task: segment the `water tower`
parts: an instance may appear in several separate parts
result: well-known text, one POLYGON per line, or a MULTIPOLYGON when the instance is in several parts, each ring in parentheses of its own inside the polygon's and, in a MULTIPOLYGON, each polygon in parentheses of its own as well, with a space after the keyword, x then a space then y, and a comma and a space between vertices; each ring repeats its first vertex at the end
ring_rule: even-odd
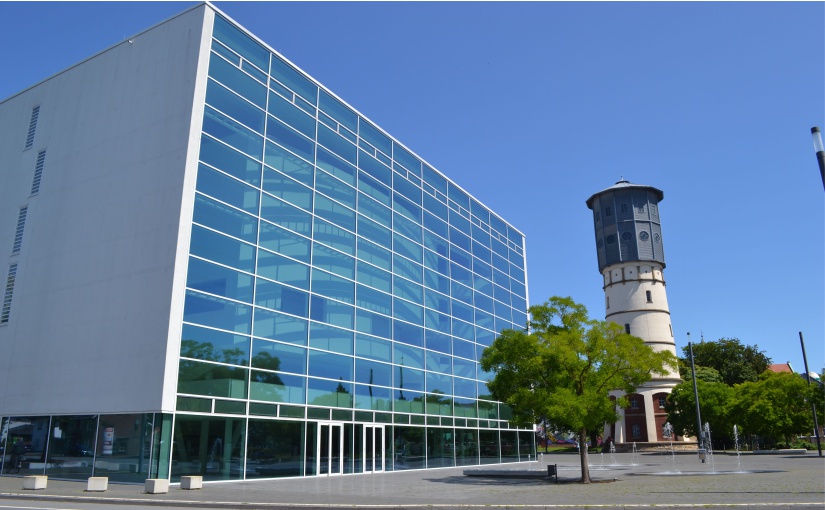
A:
MULTIPOLYGON (((626 332, 643 339, 646 344, 657 351, 666 350, 676 354, 663 274, 665 263, 659 207, 664 192, 656 188, 621 180, 613 186, 591 196, 585 203, 592 210, 599 269, 603 276, 606 314, 605 319, 623 326, 626 332)), ((628 396, 631 406, 624 410, 618 423, 606 425, 604 437, 612 436, 616 443, 652 443, 672 440, 663 429, 666 420, 665 401, 672 388, 681 381, 674 366, 672 372, 664 376, 657 376, 628 396)))

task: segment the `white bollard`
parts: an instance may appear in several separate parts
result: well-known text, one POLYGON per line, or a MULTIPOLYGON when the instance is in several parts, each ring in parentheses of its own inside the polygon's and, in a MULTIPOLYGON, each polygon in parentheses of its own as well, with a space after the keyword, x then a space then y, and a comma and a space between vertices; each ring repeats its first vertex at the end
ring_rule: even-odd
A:
POLYGON ((23 489, 30 490, 39 490, 47 488, 47 481, 48 477, 45 475, 31 475, 23 477, 23 489))
POLYGON ((105 492, 108 487, 108 477, 89 477, 87 483, 87 492, 105 492))
POLYGON ((169 479, 146 479, 145 484, 145 492, 149 494, 163 494, 168 493, 169 487, 169 479))
POLYGON ((190 490, 202 489, 202 476, 181 476, 180 483, 181 489, 190 490))

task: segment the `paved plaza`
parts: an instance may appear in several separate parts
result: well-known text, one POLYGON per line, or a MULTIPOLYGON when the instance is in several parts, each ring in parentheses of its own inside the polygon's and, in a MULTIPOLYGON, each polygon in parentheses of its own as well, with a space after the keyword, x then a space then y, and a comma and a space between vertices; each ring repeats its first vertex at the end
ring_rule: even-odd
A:
POLYGON ((812 451, 805 454, 740 455, 716 453, 712 462, 700 463, 695 453, 674 455, 664 453, 591 455, 591 476, 596 483, 585 485, 577 483, 580 477, 579 456, 572 454, 551 454, 543 456, 536 462, 493 467, 515 470, 546 471, 546 464, 557 464, 559 475, 559 484, 543 478, 527 478, 464 476, 466 467, 364 475, 219 483, 205 483, 203 489, 187 491, 173 485, 167 494, 145 494, 141 485, 110 484, 106 493, 85 492, 86 482, 49 480, 47 490, 23 490, 21 477, 0 477, 0 507, 24 499, 42 502, 100 502, 103 509, 108 504, 194 508, 355 508, 385 509, 420 508, 596 508, 611 509, 652 507, 671 510, 692 508, 825 509, 825 460, 812 451))

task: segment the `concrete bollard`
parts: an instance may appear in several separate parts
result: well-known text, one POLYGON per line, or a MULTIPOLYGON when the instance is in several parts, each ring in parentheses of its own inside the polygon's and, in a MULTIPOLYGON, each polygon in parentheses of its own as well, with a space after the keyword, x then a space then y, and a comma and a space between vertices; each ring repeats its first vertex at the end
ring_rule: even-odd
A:
POLYGON ((168 493, 169 487, 169 479, 146 479, 145 484, 145 492, 151 494, 163 494, 168 493))
POLYGON ((23 489, 28 490, 39 490, 47 488, 47 481, 48 477, 45 475, 31 475, 23 477, 23 489))
POLYGON ((87 492, 105 492, 108 487, 108 477, 89 477, 87 483, 87 492))
POLYGON ((181 489, 190 490, 202 489, 202 476, 181 476, 180 483, 181 489))

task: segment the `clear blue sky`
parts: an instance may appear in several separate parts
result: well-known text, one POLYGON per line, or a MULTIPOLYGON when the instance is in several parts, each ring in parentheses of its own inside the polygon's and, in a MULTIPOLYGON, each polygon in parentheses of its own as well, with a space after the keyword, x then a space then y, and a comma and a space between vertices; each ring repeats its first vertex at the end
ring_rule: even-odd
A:
MULTIPOLYGON (((735 337, 749 345, 757 344, 776 364, 790 361, 796 372, 804 371, 798 333, 804 332, 810 369, 819 372, 825 365, 825 198, 810 135, 812 125, 825 126, 825 3, 703 3, 311 3, 215 2, 217 6, 504 217, 526 234, 530 302, 538 303, 553 295, 569 295, 588 306, 592 317, 603 318, 604 301, 587 198, 622 178, 663 189, 665 198, 661 206, 669 302, 679 355, 690 331, 693 341, 735 337)), ((0 2, 0 98, 5 98, 184 9, 194 3, 14 3, 0 2)))

